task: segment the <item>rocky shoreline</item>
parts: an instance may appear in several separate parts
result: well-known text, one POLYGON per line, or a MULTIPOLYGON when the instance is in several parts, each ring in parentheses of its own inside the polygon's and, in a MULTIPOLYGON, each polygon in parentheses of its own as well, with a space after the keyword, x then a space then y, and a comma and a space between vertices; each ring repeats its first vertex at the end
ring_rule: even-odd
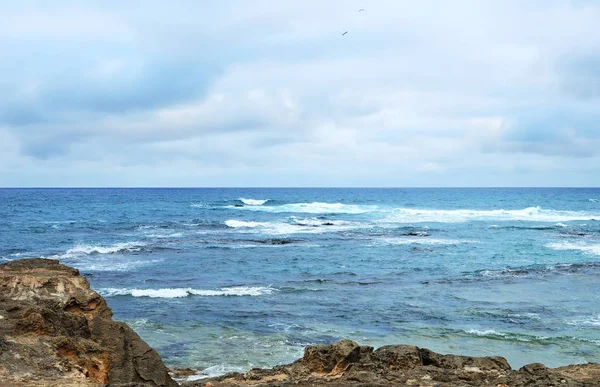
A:
MULTIPOLYGON (((103 298, 89 287, 89 283, 77 270, 48 259, 24 259, 0 265, 0 386, 178 386, 156 351, 151 348, 126 324, 112 320, 112 312, 103 298)), ((514 371, 503 357, 474 357, 438 354, 427 349, 406 345, 387 346, 376 349, 346 340, 330 345, 307 346, 303 358, 291 364, 278 366, 271 369, 254 369, 244 373, 232 373, 220 377, 195 381, 181 382, 183 386, 404 386, 600 386, 600 364, 592 363, 550 369, 538 363, 528 365, 514 371)), ((179 370, 178 374, 184 377, 186 370, 179 370)))

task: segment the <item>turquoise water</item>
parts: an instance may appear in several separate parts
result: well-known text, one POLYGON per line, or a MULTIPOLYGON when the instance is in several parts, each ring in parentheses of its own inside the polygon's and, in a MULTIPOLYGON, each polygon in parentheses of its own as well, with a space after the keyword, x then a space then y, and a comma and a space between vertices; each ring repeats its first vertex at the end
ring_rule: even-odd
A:
POLYGON ((600 360, 600 189, 505 189, 0 189, 0 259, 5 261, 34 256, 52 257, 77 268, 88 277, 93 287, 106 297, 117 318, 130 324, 151 346, 155 347, 169 366, 201 367, 203 376, 294 361, 306 345, 348 338, 373 346, 404 343, 427 347, 439 352, 505 356, 514 368, 537 360, 551 366, 600 360))

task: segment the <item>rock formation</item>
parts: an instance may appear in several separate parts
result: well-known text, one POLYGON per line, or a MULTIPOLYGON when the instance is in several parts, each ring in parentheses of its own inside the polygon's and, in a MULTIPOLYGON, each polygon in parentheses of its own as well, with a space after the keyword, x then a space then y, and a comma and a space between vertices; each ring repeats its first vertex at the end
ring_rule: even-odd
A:
MULTIPOLYGON (((56 260, 36 259, 25 259, 0 265, 0 386, 58 386, 62 387, 103 386, 177 386, 168 373, 158 354, 124 323, 113 321, 111 311, 102 297, 90 289, 88 281, 76 270, 60 264, 56 260)), ((303 358, 291 364, 278 366, 268 370, 254 369, 244 373, 232 373, 216 378, 183 383, 184 386, 392 386, 437 386, 441 387, 474 386, 514 387, 519 386, 600 386, 600 364, 574 365, 552 369, 538 363, 527 365, 514 371, 503 357, 474 357, 438 354, 430 350, 406 345, 386 346, 376 349, 345 340, 332 345, 307 346, 303 358)), ((177 370, 182 377, 192 375, 195 371, 188 369, 177 370)))
POLYGON ((112 321, 112 312, 102 297, 91 289, 88 282, 77 270, 60 264, 56 260, 38 259, 24 259, 0 265, 0 386, 96 386, 100 385, 123 386, 176 386, 156 351, 151 348, 126 324, 112 321))
POLYGON ((430 386, 445 387, 478 386, 510 387, 525 386, 563 386, 567 387, 584 386, 600 386, 600 364, 575 365, 553 369, 549 369, 538 363, 527 365, 517 371, 512 369, 503 357, 473 357, 453 355, 442 355, 426 349, 405 345, 384 346, 376 350, 372 347, 359 345, 352 341, 344 340, 332 345, 321 345, 306 347, 303 358, 291 364, 279 366, 269 370, 255 369, 245 373, 232 373, 220 377, 194 382, 183 383, 184 386, 222 387, 227 386, 365 386, 430 386))

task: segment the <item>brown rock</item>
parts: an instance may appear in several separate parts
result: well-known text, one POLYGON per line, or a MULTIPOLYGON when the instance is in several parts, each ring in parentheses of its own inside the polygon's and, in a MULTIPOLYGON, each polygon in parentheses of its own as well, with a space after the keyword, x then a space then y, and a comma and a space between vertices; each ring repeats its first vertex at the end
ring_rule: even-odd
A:
POLYGON ((0 385, 54 385, 61 386, 106 385, 175 386, 158 354, 152 349, 132 330, 126 324, 112 321, 112 312, 100 295, 90 289, 88 281, 75 269, 59 264, 56 260, 38 259, 24 259, 0 265, 0 385))
POLYGON ((324 374, 329 373, 337 374, 346 370, 350 364, 359 360, 360 356, 360 346, 355 342, 348 340, 344 340, 332 345, 321 345, 306 347, 302 363, 311 372, 324 374))
POLYGON ((404 345, 385 346, 373 351, 373 347, 361 346, 351 341, 345 340, 332 345, 319 345, 306 348, 303 358, 291 364, 276 367, 270 370, 254 369, 246 373, 235 373, 201 381, 183 383, 183 386, 253 386, 257 387, 290 386, 432 386, 443 387, 476 386, 516 387, 523 386, 563 386, 567 387, 600 386, 600 364, 579 365, 550 369, 541 364, 533 364, 525 366, 516 372, 503 357, 475 357, 439 354, 427 349, 404 345))

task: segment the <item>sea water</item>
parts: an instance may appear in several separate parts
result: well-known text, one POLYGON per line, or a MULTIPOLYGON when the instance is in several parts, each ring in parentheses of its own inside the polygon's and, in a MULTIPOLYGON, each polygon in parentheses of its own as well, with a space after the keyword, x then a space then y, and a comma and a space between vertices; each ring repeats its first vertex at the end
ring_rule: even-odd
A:
POLYGON ((301 356, 304 346, 350 338, 364 345, 413 344, 440 352, 479 356, 502 355, 515 367, 538 361, 551 367, 600 360, 600 189, 511 188, 493 189, 213 189, 0 189, 0 260, 7 261, 29 257, 48 257, 77 268, 107 300, 117 319, 126 322, 159 352, 168 366, 198 368, 200 377, 290 362, 301 356))

